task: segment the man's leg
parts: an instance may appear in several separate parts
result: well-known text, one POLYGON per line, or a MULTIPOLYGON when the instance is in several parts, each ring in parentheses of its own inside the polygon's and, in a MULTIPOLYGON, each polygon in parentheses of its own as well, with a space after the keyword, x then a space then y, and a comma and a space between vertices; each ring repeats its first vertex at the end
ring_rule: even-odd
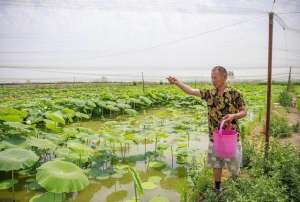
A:
POLYGON ((240 169, 242 166, 242 154, 243 154, 242 150, 242 146, 241 142, 238 142, 237 146, 237 150, 236 157, 230 161, 228 163, 228 168, 231 174, 231 178, 235 180, 236 179, 237 179, 240 174, 240 169))
POLYGON ((214 168, 213 172, 214 176, 215 188, 216 191, 220 191, 221 187, 221 180, 222 172, 222 168, 214 168))

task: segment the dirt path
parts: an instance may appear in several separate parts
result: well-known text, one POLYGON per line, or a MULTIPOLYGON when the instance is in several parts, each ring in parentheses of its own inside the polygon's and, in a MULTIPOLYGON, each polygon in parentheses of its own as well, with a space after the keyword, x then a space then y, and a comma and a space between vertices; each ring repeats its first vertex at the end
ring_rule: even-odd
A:
MULTIPOLYGON (((296 146, 296 147, 300 149, 300 131, 296 132, 292 132, 292 135, 290 137, 281 139, 281 142, 285 144, 292 144, 296 146)), ((292 108, 290 112, 289 114, 288 112, 288 120, 290 125, 294 125, 295 124, 300 123, 300 112, 296 110, 298 109, 292 108)))

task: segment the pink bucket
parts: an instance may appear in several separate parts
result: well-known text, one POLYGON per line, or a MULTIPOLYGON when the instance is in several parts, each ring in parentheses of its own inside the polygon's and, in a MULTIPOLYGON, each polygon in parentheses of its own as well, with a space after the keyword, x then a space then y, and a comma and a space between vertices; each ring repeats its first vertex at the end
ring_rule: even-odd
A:
POLYGON ((235 157, 236 154, 237 138, 238 133, 234 130, 230 129, 223 129, 224 123, 222 120, 219 130, 214 131, 213 135, 214 143, 214 149, 216 157, 223 159, 228 158, 230 158, 228 159, 235 157))

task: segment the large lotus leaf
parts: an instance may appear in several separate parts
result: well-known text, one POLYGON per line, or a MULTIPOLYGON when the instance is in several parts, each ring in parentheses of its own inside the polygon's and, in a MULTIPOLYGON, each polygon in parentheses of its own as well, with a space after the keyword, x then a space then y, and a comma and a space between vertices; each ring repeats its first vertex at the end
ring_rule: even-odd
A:
POLYGON ((110 110, 111 111, 115 111, 116 112, 121 110, 117 107, 112 105, 106 105, 106 109, 110 110))
POLYGON ((65 125, 65 121, 63 117, 63 114, 59 111, 55 111, 57 112, 47 112, 46 115, 47 118, 55 122, 65 125))
POLYGON ((43 120, 43 112, 39 109, 33 108, 34 109, 29 108, 31 109, 28 109, 29 113, 29 115, 26 120, 27 123, 32 123, 30 124, 42 122, 43 120))
POLYGON ((27 139, 21 136, 12 136, 7 139, 3 140, 1 143, 1 147, 4 148, 22 148, 20 147, 25 148, 27 145, 27 139))
POLYGON ((0 120, 4 121, 15 122, 20 122, 26 117, 28 113, 25 111, 18 110, 13 108, 5 108, 1 107, 0 110, 0 120))
POLYGON ((57 126, 56 122, 51 120, 45 119, 43 120, 45 123, 46 128, 58 133, 62 131, 62 128, 57 127, 57 126))
POLYGON ((117 103, 113 101, 108 100, 104 102, 107 104, 105 105, 110 105, 115 106, 117 103))
POLYGON ((23 149, 19 148, 11 148, 0 152, 0 170, 5 171, 17 170, 32 166, 39 158, 33 151, 23 149))
POLYGON ((49 161, 38 168, 36 178, 39 184, 47 190, 47 191, 57 193, 63 193, 76 192, 81 190, 85 188, 89 183, 88 179, 84 173, 83 170, 74 164, 69 162, 58 160, 49 161))
POLYGON ((97 105, 104 108, 106 107, 106 103, 103 101, 100 100, 96 102, 97 105))
POLYGON ((123 109, 131 108, 132 107, 128 104, 124 103, 117 103, 117 107, 123 109))
POLYGON ((52 141, 45 139, 32 138, 34 137, 30 138, 29 142, 27 143, 31 146, 36 147, 40 149, 46 150, 48 149, 53 150, 57 147, 56 146, 52 141))
POLYGON ((148 178, 148 180, 149 182, 158 183, 161 181, 162 177, 158 176, 152 176, 148 178))
POLYGON ((149 190, 157 188, 157 185, 152 182, 148 181, 147 182, 143 182, 142 185, 143 189, 149 190))
POLYGON ((125 111, 128 115, 133 116, 138 114, 138 112, 136 110, 127 108, 126 110, 125 108, 125 111))
POLYGON ((92 155, 94 151, 89 147, 83 144, 74 142, 68 142, 67 147, 71 149, 71 150, 80 154, 91 155, 92 155))
POLYGON ((143 101, 145 104, 150 105, 152 104, 152 101, 148 98, 144 96, 140 96, 139 99, 143 101))
POLYGON ((70 121, 68 122, 73 122, 73 118, 75 115, 75 111, 71 109, 67 108, 64 108, 62 111, 64 116, 65 117, 70 121))
POLYGON ((62 202, 64 201, 62 195, 57 193, 53 193, 47 192, 48 193, 40 194, 36 195, 31 198, 29 202, 62 202))
POLYGON ((90 156, 88 156, 85 154, 84 153, 80 155, 80 154, 70 150, 69 148, 60 148, 56 150, 55 153, 58 156, 56 157, 63 158, 65 160, 75 162, 81 161, 83 163, 88 162, 90 156))
POLYGON ((79 112, 76 112, 75 115, 76 117, 81 118, 89 119, 90 118, 89 115, 79 112))
POLYGON ((131 103, 139 104, 143 104, 144 103, 140 100, 135 98, 131 98, 127 100, 131 103))
POLYGON ((30 130, 33 126, 26 125, 18 122, 5 122, 3 123, 12 129, 26 133, 30 132, 30 130))
POLYGON ((156 196, 151 199, 150 200, 149 202, 169 202, 168 198, 161 196, 156 196))
POLYGON ((150 168, 161 169, 166 166, 165 162, 161 161, 153 161, 149 163, 149 166, 150 168))

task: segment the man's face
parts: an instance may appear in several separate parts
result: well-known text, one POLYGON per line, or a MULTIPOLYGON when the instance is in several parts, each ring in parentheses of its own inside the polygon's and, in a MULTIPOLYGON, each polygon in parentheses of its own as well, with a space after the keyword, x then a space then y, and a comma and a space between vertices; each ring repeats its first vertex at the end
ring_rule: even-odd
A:
POLYGON ((211 72, 211 77, 213 85, 217 88, 221 87, 223 84, 224 86, 224 84, 226 80, 225 76, 218 70, 215 70, 211 72))

